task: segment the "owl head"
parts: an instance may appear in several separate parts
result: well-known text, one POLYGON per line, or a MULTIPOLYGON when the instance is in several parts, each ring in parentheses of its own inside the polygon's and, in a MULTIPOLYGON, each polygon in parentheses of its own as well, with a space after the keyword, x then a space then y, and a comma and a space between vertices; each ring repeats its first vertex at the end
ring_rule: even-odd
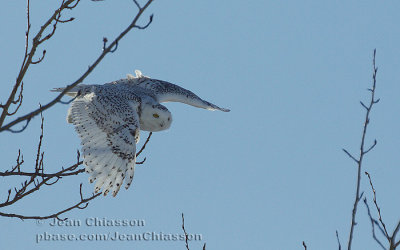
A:
POLYGON ((142 105, 142 108, 140 118, 140 129, 145 131, 149 131, 153 132, 165 130, 169 128, 172 122, 172 116, 169 110, 164 106, 160 104, 144 104, 146 105, 142 105))

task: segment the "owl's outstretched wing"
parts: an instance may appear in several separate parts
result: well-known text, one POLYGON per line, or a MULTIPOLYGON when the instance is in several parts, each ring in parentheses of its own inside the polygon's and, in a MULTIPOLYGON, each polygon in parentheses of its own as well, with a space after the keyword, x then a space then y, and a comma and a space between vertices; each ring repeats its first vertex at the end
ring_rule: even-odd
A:
POLYGON ((125 189, 129 188, 133 178, 136 156, 136 143, 139 139, 139 120, 138 115, 135 109, 135 102, 125 99, 119 95, 114 95, 110 93, 96 91, 88 94, 78 96, 72 103, 68 113, 69 121, 75 125, 75 128, 81 139, 82 149, 86 171, 91 175, 89 179, 91 183, 96 181, 95 192, 99 192, 103 188, 103 194, 107 195, 110 190, 112 190, 112 195, 116 196, 125 178, 126 182, 125 189))
POLYGON ((206 109, 214 111, 214 110, 218 110, 226 112, 231 111, 228 109, 219 107, 216 105, 202 99, 192 92, 186 89, 174 84, 165 81, 153 79, 142 75, 140 71, 136 70, 136 77, 128 74, 128 79, 132 79, 137 85, 143 88, 151 91, 154 95, 158 102, 179 102, 183 103, 197 107, 206 109))

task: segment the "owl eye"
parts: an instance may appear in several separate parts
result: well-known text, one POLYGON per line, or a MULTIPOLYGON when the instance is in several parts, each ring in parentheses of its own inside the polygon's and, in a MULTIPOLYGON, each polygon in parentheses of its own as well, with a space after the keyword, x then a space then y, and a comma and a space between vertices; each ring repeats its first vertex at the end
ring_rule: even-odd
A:
POLYGON ((159 118, 159 115, 157 114, 153 114, 153 117, 158 118, 159 118))

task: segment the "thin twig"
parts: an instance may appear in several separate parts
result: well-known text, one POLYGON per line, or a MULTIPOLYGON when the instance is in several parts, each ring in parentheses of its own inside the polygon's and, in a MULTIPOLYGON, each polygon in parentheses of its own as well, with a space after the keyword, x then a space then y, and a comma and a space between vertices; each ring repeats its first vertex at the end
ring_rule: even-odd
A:
POLYGON ((136 25, 133 27, 140 29, 145 29, 152 23, 153 19, 153 14, 151 15, 150 16, 149 20, 147 24, 143 26, 136 25))
POLYGON ((138 152, 137 154, 136 152, 136 157, 138 157, 142 152, 145 148, 150 139, 152 135, 152 132, 150 132, 145 142, 142 147, 138 152))
POLYGON ((378 205, 376 197, 376 191, 373 185, 370 174, 367 172, 364 173, 368 176, 368 177, 373 194, 373 200, 378 213, 379 218, 379 222, 380 222, 383 228, 385 237, 388 239, 389 239, 389 235, 386 229, 386 226, 384 222, 383 221, 381 214, 381 210, 379 206, 378 205))
POLYGON ((367 212, 370 219, 372 230, 372 235, 374 240, 380 245, 382 249, 386 250, 386 249, 377 237, 375 233, 375 225, 379 228, 382 234, 385 235, 385 233, 377 221, 372 217, 368 203, 366 198, 363 199, 364 203, 367 209, 367 212))
POLYGON ((42 62, 45 57, 46 53, 46 50, 43 50, 42 55, 42 57, 38 59, 38 60, 34 62, 33 61, 30 63, 34 64, 37 64, 41 62, 42 62))
POLYGON ((336 235, 338 246, 338 250, 341 250, 341 245, 338 233, 337 229, 336 231, 336 235))
POLYGON ((18 130, 14 130, 10 128, 7 128, 6 130, 12 133, 20 133, 24 131, 27 127, 29 124, 31 120, 31 118, 28 118, 26 121, 25 125, 20 129, 18 130))
POLYGON ((374 143, 368 148, 370 149, 368 149, 363 153, 366 154, 374 148, 377 144, 377 140, 374 140, 374 143))
POLYGON ((139 4, 136 0, 133 0, 133 1, 136 5, 139 10, 141 10, 141 8, 139 4))
MULTIPOLYGON (((21 81, 20 90, 19 96, 18 96, 17 100, 15 100, 11 101, 11 104, 17 104, 17 106, 14 111, 10 113, 11 112, 7 111, 7 116, 12 116, 17 113, 17 112, 21 106, 22 105, 23 95, 23 89, 24 83, 25 82, 21 81)), ((4 105, 1 106, 4 107, 4 105)))
POLYGON ((358 164, 359 161, 346 150, 347 149, 342 149, 346 154, 358 164))
POLYGON ((188 235, 185 229, 184 222, 184 215, 182 212, 182 228, 185 235, 185 241, 186 249, 189 250, 191 249, 189 249, 188 240, 188 235))

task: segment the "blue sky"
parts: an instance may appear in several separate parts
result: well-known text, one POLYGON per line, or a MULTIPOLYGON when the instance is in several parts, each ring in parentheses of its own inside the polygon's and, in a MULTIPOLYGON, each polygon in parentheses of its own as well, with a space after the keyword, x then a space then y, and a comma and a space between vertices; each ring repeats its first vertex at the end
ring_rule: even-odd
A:
MULTIPOLYGON (((121 78, 137 69, 152 77, 172 82, 191 90, 206 100, 231 109, 231 113, 213 112, 175 103, 165 104, 173 114, 174 122, 168 131, 155 133, 143 155, 147 157, 146 165, 137 168, 133 185, 129 190, 121 190, 116 198, 109 197, 96 199, 84 210, 75 210, 64 216, 84 223, 89 218, 124 220, 145 220, 145 227, 50 226, 48 220, 39 226, 35 221, 0 218, 3 231, 0 236, 1 249, 110 249, 185 249, 183 241, 47 241, 35 243, 40 234, 86 234, 107 233, 134 234, 148 232, 181 233, 181 212, 185 214, 187 232, 203 235, 202 242, 190 242, 191 249, 200 249, 205 241, 208 249, 302 249, 301 241, 305 241, 310 249, 338 249, 334 230, 338 230, 342 245, 347 242, 355 189, 356 166, 342 151, 343 147, 357 155, 365 113, 358 101, 367 99, 372 80, 372 49, 377 48, 378 81, 376 94, 382 100, 373 110, 367 144, 378 139, 378 145, 365 159, 364 169, 372 175, 385 222, 390 233, 400 218, 398 191, 400 133, 399 70, 400 64, 399 3, 395 1, 382 2, 372 1, 154 1, 141 20, 145 24, 149 15, 154 12, 154 21, 147 30, 135 30, 119 43, 118 51, 107 56, 84 83, 101 84, 121 78)), ((75 22, 59 25, 55 36, 40 48, 48 50, 43 63, 31 67, 24 80, 24 101, 19 116, 55 98, 50 89, 67 85, 76 80, 101 52, 103 36, 110 40, 123 30, 137 12, 132 1, 82 1, 75 10, 66 15, 76 17, 75 22)), ((0 9, 1 31, 0 47, 2 80, 0 87, 0 99, 4 102, 15 81, 23 56, 26 22, 24 1, 5 1, 0 9)), ((45 167, 50 173, 75 163, 79 140, 72 126, 64 121, 68 106, 60 104, 45 112, 44 136, 45 167)), ((35 215, 45 215, 70 205, 79 198, 79 184, 83 183, 87 195, 94 189, 84 174, 49 187, 3 211, 35 215)), ((40 119, 36 117, 22 134, 0 133, 1 171, 14 165, 19 148, 24 153, 26 171, 33 167, 40 130, 40 119)), ((360 203, 353 249, 377 249, 364 205, 360 203)), ((58 5, 53 1, 31 1, 32 34, 34 34, 58 5)), ((19 184, 19 179, 3 179, 0 185, 5 200, 8 188, 19 184)), ((367 179, 363 177, 361 188, 371 202, 372 196, 367 179)), ((141 133, 143 142, 147 133, 141 133)))

